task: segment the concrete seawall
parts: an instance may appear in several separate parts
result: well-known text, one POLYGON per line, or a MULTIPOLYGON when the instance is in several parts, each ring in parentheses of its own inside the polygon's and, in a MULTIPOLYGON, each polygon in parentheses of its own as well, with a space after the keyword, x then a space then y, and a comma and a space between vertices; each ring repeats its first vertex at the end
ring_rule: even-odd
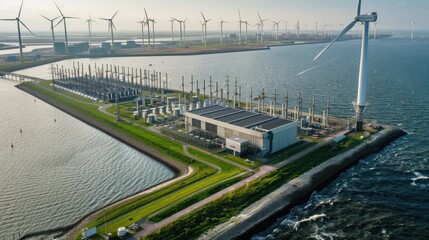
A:
POLYGON ((406 134, 405 132, 397 128, 389 127, 385 127, 383 130, 375 134, 356 147, 349 150, 328 160, 325 162, 284 185, 275 191, 243 210, 238 216, 234 217, 229 221, 216 227, 216 228, 201 236, 200 239, 246 239, 257 228, 263 226, 268 223, 280 213, 285 210, 299 203, 313 192, 317 188, 328 181, 354 163, 360 159, 368 155, 379 151, 398 138, 406 134))

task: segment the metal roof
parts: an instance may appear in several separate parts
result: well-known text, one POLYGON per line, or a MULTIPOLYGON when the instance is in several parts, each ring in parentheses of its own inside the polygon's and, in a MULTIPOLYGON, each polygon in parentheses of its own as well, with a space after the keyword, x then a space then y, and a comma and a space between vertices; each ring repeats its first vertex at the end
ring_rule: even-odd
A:
POLYGON ((189 111, 191 113, 201 116, 228 123, 233 125, 250 129, 250 128, 255 127, 261 127, 259 128, 270 130, 278 127, 293 122, 286 119, 278 118, 260 113, 256 112, 247 111, 242 109, 232 108, 223 107, 218 105, 214 105, 206 107, 189 111))

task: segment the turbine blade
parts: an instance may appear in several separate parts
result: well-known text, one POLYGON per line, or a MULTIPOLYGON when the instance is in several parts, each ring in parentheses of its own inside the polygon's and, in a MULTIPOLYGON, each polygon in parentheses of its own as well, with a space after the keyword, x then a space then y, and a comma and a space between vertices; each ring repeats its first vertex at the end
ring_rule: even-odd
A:
POLYGON ((146 9, 144 7, 144 11, 145 13, 146 19, 149 19, 147 13, 146 9))
POLYGON ((17 20, 30 32, 33 36, 37 36, 20 20, 17 20))
POLYGON ((262 18, 260 16, 258 12, 257 14, 261 22, 263 22, 262 18))
POLYGON ((18 17, 19 20, 21 13, 23 5, 23 0, 22 1, 19 12, 18 17))
POLYGON ((361 11, 361 0, 358 0, 357 14, 357 16, 359 16, 361 11))
POLYGON ((353 28, 353 26, 359 21, 355 20, 354 21, 350 23, 347 27, 343 29, 339 35, 324 48, 314 59, 313 61, 316 61, 330 46, 339 39, 346 34, 349 30, 353 28))
POLYGON ((116 28, 113 22, 111 20, 111 24, 114 30, 116 31, 116 28))
POLYGON ((201 11, 202 18, 203 16, 204 21, 206 21, 205 17, 201 11))
POLYGON ((238 9, 239 16, 239 20, 241 23, 241 16, 240 9, 238 9))
POLYGON ((52 20, 41 14, 39 15, 41 16, 47 20, 50 21, 56 20, 54 19, 52 20))
POLYGON ((0 21, 16 21, 16 19, 0 19, 0 21))
POLYGON ((63 16, 64 17, 63 13, 62 12, 58 6, 56 2, 54 2, 54 3, 59 11, 62 17, 63 16))
POLYGON ((63 17, 53 28, 54 28, 61 23, 64 19, 63 17))
POLYGON ((62 16, 59 16, 54 18, 50 21, 55 21, 57 19, 61 17, 62 16))
POLYGON ((117 10, 111 19, 113 19, 117 14, 119 10, 117 10))
POLYGON ((100 18, 101 20, 110 21, 110 19, 104 18, 100 18))

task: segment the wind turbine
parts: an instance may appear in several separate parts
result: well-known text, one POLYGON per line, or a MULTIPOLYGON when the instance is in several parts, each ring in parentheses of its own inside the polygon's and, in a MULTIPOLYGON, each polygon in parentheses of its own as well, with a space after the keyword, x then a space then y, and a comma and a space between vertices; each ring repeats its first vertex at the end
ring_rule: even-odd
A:
POLYGON ((114 51, 115 51, 114 39, 113 30, 116 30, 116 28, 113 22, 113 18, 115 17, 119 10, 117 10, 114 15, 110 18, 100 18, 100 19, 108 22, 108 30, 110 30, 111 34, 111 50, 114 51))
POLYGON ((185 45, 186 39, 186 22, 188 18, 184 18, 186 19, 182 21, 183 23, 183 42, 185 45))
POLYGON ((277 42, 278 38, 279 24, 281 21, 275 22, 276 21, 272 21, 273 23, 273 27, 276 34, 275 39, 277 42))
POLYGON ((77 17, 72 17, 64 16, 64 15, 56 3, 57 2, 54 2, 57 8, 60 13, 62 18, 54 27, 61 23, 62 21, 64 24, 65 40, 65 50, 66 56, 69 52, 68 47, 68 37, 67 33, 66 20, 67 18, 72 19, 77 19, 77 17))
POLYGON ((414 39, 415 24, 415 22, 412 22, 411 25, 412 25, 411 28, 411 41, 415 40, 414 39))
POLYGON ((376 22, 378 17, 376 11, 369 14, 361 14, 361 0, 358 0, 357 14, 352 22, 331 42, 313 59, 315 60, 324 52, 335 42, 343 36, 350 30, 352 29, 355 24, 359 22, 364 24, 364 27, 362 37, 362 43, 360 63, 357 101, 353 103, 356 113, 356 131, 363 131, 363 113, 367 105, 365 101, 366 93, 367 71, 367 54, 368 50, 369 30, 369 26, 370 22, 376 22))
POLYGON ((51 27, 52 41, 53 48, 54 50, 55 40, 54 25, 54 21, 60 17, 61 16, 55 17, 57 18, 50 19, 45 16, 41 14, 41 16, 50 22, 51 27))
POLYGON ((204 45, 207 46, 207 23, 212 19, 209 19, 207 20, 202 12, 201 11, 202 18, 203 16, 204 24, 204 45))
POLYGON ((230 23, 221 19, 220 24, 220 45, 223 45, 223 23, 230 23))
POLYGON ((182 21, 175 18, 171 18, 171 20, 176 21, 179 23, 180 29, 180 47, 184 46, 183 45, 183 40, 182 25, 182 21))
POLYGON ((150 44, 151 40, 150 31, 150 22, 155 20, 151 19, 149 19, 148 16, 146 9, 144 7, 144 10, 146 18, 146 23, 148 34, 148 50, 150 50, 150 44))
POLYGON ((141 25, 141 33, 142 43, 141 47, 144 47, 144 28, 146 24, 146 21, 144 20, 140 20, 142 21, 137 21, 137 23, 141 25))
POLYGON ((315 25, 315 38, 317 41, 318 37, 318 23, 316 20, 315 25))
POLYGON ((260 13, 257 13, 260 23, 261 34, 260 41, 263 42, 263 38, 264 30, 263 31, 264 23, 262 22, 269 20, 267 19, 262 19, 259 14, 260 13))
POLYGON ((16 21, 17 25, 18 33, 19 42, 20 56, 20 61, 23 62, 24 62, 23 50, 21 34, 20 27, 21 23, 33 36, 35 36, 31 31, 20 19, 21 11, 22 11, 23 1, 22 1, 18 15, 15 19, 0 19, 0 21, 16 21))
POLYGON ((242 31, 242 23, 244 23, 244 21, 242 21, 241 16, 240 9, 238 9, 239 19, 238 24, 239 22, 239 43, 241 46, 242 31))
POLYGON ((89 48, 91 48, 92 42, 92 22, 97 22, 95 21, 91 18, 91 15, 89 15, 89 19, 88 19, 85 21, 88 25, 89 41, 89 48))
POLYGON ((298 19, 296 26, 296 31, 297 39, 301 38, 300 37, 300 23, 298 19))
POLYGON ((246 46, 248 42, 248 26, 251 25, 247 22, 249 21, 244 21, 245 27, 245 42, 246 46))

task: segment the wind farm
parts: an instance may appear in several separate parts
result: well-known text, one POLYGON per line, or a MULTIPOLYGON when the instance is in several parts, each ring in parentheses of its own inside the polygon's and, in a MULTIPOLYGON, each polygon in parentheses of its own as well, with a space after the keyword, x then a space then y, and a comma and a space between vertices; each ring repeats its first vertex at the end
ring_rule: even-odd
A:
MULTIPOLYGON (((301 239, 334 236, 347 239, 366 234, 372 238, 403 237, 403 229, 417 225, 423 234, 425 227, 396 210, 396 202, 408 211, 424 211, 419 198, 398 196, 407 193, 407 187, 426 197, 426 172, 416 169, 415 155, 402 145, 413 146, 412 139, 403 136, 411 131, 420 140, 416 125, 423 126, 424 120, 417 119, 410 125, 409 108, 414 110, 427 98, 414 87, 426 88, 424 64, 429 39, 421 29, 422 18, 415 14, 397 30, 391 30, 391 12, 409 7, 409 3, 387 4, 358 0, 333 6, 311 0, 312 9, 305 3, 250 4, 241 1, 218 4, 140 2, 133 5, 109 1, 79 5, 81 0, 35 5, 29 2, 7 3, 7 8, 19 10, 17 17, 0 19, 0 26, 7 26, 13 34, 0 32, 0 99, 5 112, 0 131, 0 149, 8 161, 0 171, 0 186, 7 185, 0 199, 0 209, 13 220, 0 220, 0 236, 13 239, 54 238, 59 239, 301 239), (403 199, 412 199, 409 207, 403 199), (402 217, 411 223, 395 220, 402 217), (386 208, 393 213, 385 217, 386 208), (40 23, 31 20, 32 13, 40 23), (397 94, 404 95, 398 103, 397 94), (8 26, 14 20, 18 26, 8 26), (43 199, 33 198, 38 193, 43 199)), ((419 155, 424 146, 417 146, 419 155)))

